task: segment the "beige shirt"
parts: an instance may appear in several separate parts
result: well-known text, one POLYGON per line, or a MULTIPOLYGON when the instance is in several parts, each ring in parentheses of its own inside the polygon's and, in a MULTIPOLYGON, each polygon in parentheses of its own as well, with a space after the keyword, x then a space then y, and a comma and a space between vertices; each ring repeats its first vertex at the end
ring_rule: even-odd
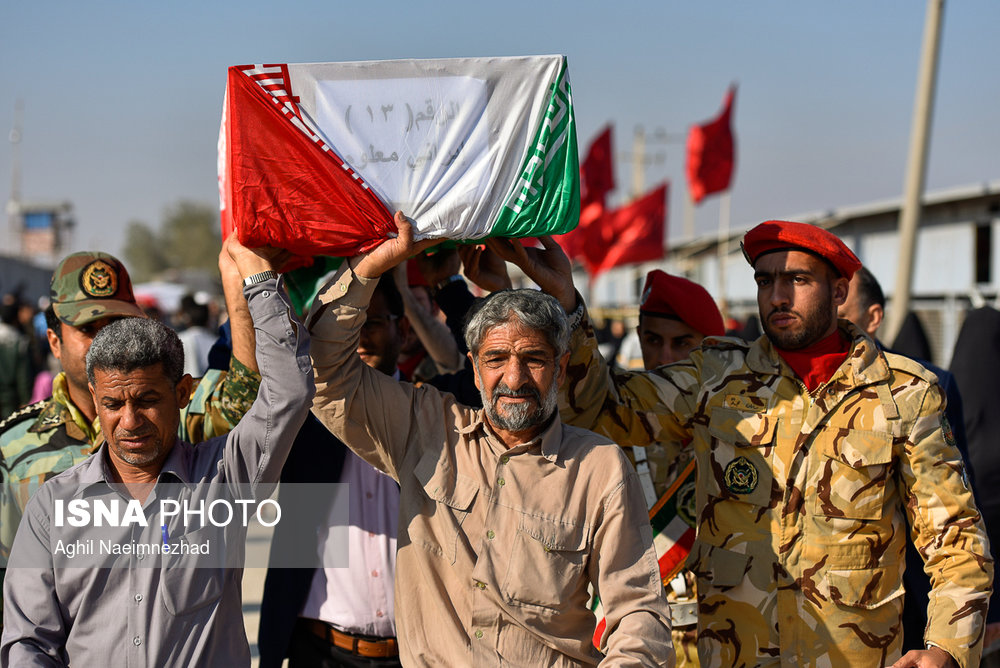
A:
POLYGON ((374 283, 343 269, 321 295, 310 322, 317 389, 313 412, 336 435, 363 458, 395 478, 401 487, 396 587, 397 629, 404 666, 567 666, 588 665, 673 666, 668 609, 659 575, 643 496, 635 474, 619 448, 601 436, 554 421, 534 441, 506 450, 484 421, 482 412, 458 404, 452 395, 395 381, 365 366, 354 352, 374 283), (606 658, 591 643, 596 621, 588 606, 590 584, 600 596, 608 623, 601 642, 606 658))

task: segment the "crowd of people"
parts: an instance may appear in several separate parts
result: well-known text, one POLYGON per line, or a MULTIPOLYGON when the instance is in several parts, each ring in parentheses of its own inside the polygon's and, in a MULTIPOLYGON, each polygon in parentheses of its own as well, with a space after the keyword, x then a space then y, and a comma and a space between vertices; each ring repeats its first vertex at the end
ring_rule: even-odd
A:
MULTIPOLYGON (((154 499, 208 485, 248 488, 254 498, 290 498, 297 486, 347 483, 347 526, 325 498, 293 522, 277 523, 257 635, 261 667, 394 666, 974 666, 1000 633, 991 606, 993 566, 988 537, 992 506, 972 475, 982 419, 966 430, 956 376, 886 348, 876 337, 886 302, 877 282, 840 238, 812 225, 770 220, 748 231, 742 243, 757 286, 761 337, 727 336, 724 318, 707 290, 684 278, 653 270, 643 283, 636 331, 643 368, 618 368, 603 357, 586 306, 573 284, 570 262, 551 236, 532 246, 510 238, 429 250, 437 241, 415 241, 409 219, 396 213, 397 236, 341 264, 310 305, 298 309, 285 292, 285 252, 225 241, 219 261, 229 320, 220 341, 193 307, 180 334, 141 311, 123 263, 104 253, 74 253, 56 267, 45 317, 45 341, 61 368, 48 395, 30 404, 24 394, 4 394, 6 419, 0 422, 0 553, 6 560, 0 665, 250 665, 241 607, 241 564, 192 565, 140 554, 103 568, 68 568, 53 546, 82 539, 90 526, 63 527, 59 499, 117 499, 150 508, 154 499), (693 536, 686 562, 664 578, 665 545, 686 530, 693 536), (316 555, 314 568, 286 568, 278 554, 316 555), (538 289, 512 289, 507 264, 514 264, 538 289), (348 565, 329 566, 323 556, 346 545, 348 565)), ((197 544, 199 530, 154 523, 131 530, 138 541, 197 544)), ((0 328, 0 342, 25 340, 0 328)), ((0 361, 30 359, 24 348, 0 361)))

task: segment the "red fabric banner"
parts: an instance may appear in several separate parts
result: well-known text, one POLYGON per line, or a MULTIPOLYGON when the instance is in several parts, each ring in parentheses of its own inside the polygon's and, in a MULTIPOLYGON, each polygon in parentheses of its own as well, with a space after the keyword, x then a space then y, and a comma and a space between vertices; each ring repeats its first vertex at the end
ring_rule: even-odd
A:
POLYGON ((610 123, 591 144, 581 168, 581 206, 585 207, 592 202, 599 202, 604 203, 606 195, 615 188, 612 145, 612 128, 610 123))
POLYGON ((696 204, 710 194, 728 189, 731 181, 735 158, 735 143, 731 125, 732 106, 736 89, 734 84, 727 93, 721 114, 710 122, 692 127, 688 137, 686 171, 691 199, 696 204))
POLYGON ((267 245, 287 249, 299 255, 351 256, 372 249, 396 231, 391 214, 381 201, 333 151, 306 133, 287 117, 286 109, 238 68, 230 68, 226 120, 227 163, 224 170, 229 183, 223 222, 223 235, 235 228, 242 243, 250 247, 267 245))
POLYGON ((607 192, 614 190, 615 186, 612 135, 612 127, 609 123, 589 146, 585 160, 581 165, 581 207, 579 224, 572 232, 555 237, 569 257, 586 263, 585 249, 589 233, 588 228, 604 217, 607 192))
POLYGON ((588 228, 584 249, 586 264, 592 280, 605 271, 617 266, 662 259, 665 253, 664 240, 666 225, 666 204, 668 184, 664 183, 644 196, 616 210, 608 212, 588 228))

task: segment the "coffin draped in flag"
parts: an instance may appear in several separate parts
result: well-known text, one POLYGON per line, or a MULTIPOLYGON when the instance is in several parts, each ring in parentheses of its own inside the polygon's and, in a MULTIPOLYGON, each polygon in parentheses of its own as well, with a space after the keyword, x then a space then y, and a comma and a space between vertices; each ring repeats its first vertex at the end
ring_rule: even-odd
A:
POLYGON ((391 214, 398 208, 415 221, 417 238, 479 239, 491 236, 523 237, 569 232, 579 217, 579 166, 574 114, 565 57, 561 56, 256 65, 230 68, 219 143, 219 184, 224 236, 236 228, 242 244, 279 246, 300 255, 350 256, 373 248, 396 231, 391 214))

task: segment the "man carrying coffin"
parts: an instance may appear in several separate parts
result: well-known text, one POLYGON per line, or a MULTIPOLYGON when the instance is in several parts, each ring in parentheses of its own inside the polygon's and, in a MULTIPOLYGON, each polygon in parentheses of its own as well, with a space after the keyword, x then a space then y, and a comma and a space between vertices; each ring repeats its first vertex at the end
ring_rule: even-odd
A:
POLYGON ((552 298, 533 289, 493 293, 469 320, 465 333, 485 409, 472 410, 433 388, 401 383, 365 366, 355 351, 376 278, 420 249, 407 218, 396 213, 399 236, 346 263, 321 294, 309 319, 317 384, 314 414, 356 453, 397 480, 401 487, 396 587, 397 631, 404 666, 562 666, 595 665, 673 666, 668 607, 659 578, 645 503, 634 471, 618 446, 592 433, 562 425, 556 413, 556 391, 565 371, 568 327, 564 312, 552 298), (591 644, 595 620, 587 605, 592 584, 604 604, 607 625, 601 639, 602 656, 591 644))
POLYGON ((771 220, 747 232, 742 247, 754 271, 764 336, 752 343, 736 339, 708 339, 687 360, 646 373, 608 374, 569 276, 549 270, 528 274, 557 297, 576 322, 562 415, 576 425, 593 428, 619 442, 643 445, 654 440, 689 441, 697 461, 697 536, 687 565, 697 574, 699 658, 702 666, 963 666, 978 666, 993 574, 988 542, 965 475, 962 461, 943 420, 944 395, 933 374, 907 358, 882 352, 862 330, 835 316, 860 262, 841 240, 819 227, 771 220), (906 519, 932 582, 924 649, 901 654, 902 573, 906 519))
MULTIPOLYGON (((163 519, 165 489, 201 490, 245 486, 258 500, 267 496, 276 482, 294 438, 307 413, 314 389, 308 351, 308 336, 297 319, 274 270, 279 258, 274 251, 245 249, 232 236, 228 248, 242 277, 256 336, 256 356, 263 377, 256 401, 229 435, 193 446, 177 438, 179 411, 188 401, 191 377, 183 374, 183 349, 176 334, 158 322, 143 318, 122 318, 103 327, 87 351, 87 375, 105 440, 90 458, 46 482, 28 502, 14 541, 5 586, 4 627, 0 657, 1 666, 79 665, 178 666, 247 666, 250 660, 241 607, 242 565, 219 567, 220 553, 183 562, 144 553, 150 550, 121 551, 112 568, 57 567, 74 558, 59 551, 58 538, 74 531, 59 518, 61 502, 103 494, 133 505, 139 503, 144 514, 157 502, 163 519)), ((162 546, 197 545, 197 529, 169 537, 166 521, 162 527, 162 546)), ((161 526, 135 524, 143 545, 158 545, 161 526)), ((95 531, 98 522, 75 532, 95 531)))

